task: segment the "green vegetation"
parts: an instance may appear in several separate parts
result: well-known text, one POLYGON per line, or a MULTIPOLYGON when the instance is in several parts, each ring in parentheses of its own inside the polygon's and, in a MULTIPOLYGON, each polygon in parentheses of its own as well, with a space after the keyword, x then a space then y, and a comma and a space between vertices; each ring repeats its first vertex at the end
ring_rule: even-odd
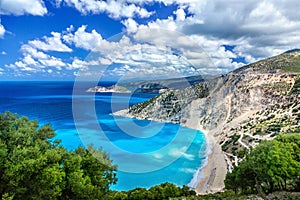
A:
POLYGON ((228 149, 230 144, 237 145, 237 141, 239 140, 240 136, 240 135, 235 134, 229 137, 230 139, 225 142, 222 146, 222 150, 225 151, 228 149))
POLYGON ((129 107, 129 113, 134 113, 138 114, 142 112, 146 107, 152 104, 157 100, 158 96, 156 96, 144 102, 138 103, 133 105, 129 107))
POLYGON ((295 83, 291 92, 293 93, 291 94, 300 93, 300 78, 297 78, 295 81, 295 83))
POLYGON ((96 149, 91 146, 86 149, 80 147, 73 151, 68 151, 59 145, 60 141, 52 141, 55 134, 50 125, 46 125, 39 127, 37 121, 31 121, 25 117, 20 117, 11 113, 7 112, 0 115, 0 196, 4 199, 101 199, 109 190, 110 185, 115 184, 117 180, 116 175, 116 167, 105 152, 96 149))
POLYGON ((282 68, 284 71, 291 72, 300 72, 300 57, 298 56, 288 55, 287 54, 286 59, 289 59, 289 62, 286 62, 285 66, 284 64, 282 68))
POLYGON ((188 186, 179 187, 173 184, 169 183, 165 183, 158 185, 154 186, 147 190, 148 189, 142 188, 136 188, 132 190, 126 191, 128 192, 122 191, 123 192, 113 191, 109 192, 105 197, 106 200, 166 200, 178 197, 183 198, 192 197, 190 198, 195 197, 196 193, 194 191, 190 190, 188 186))
POLYGON ((248 68, 252 68, 254 71, 269 72, 275 72, 275 70, 281 70, 287 72, 300 72, 300 58, 299 54, 291 53, 285 53, 280 55, 265 59, 246 66, 238 69, 237 68, 236 72, 241 71, 248 68))
POLYGON ((300 191, 300 134, 285 134, 279 135, 276 139, 269 141, 264 141, 251 151, 244 160, 240 162, 238 166, 233 169, 232 173, 227 174, 225 182, 226 188, 234 190, 237 194, 239 190, 243 193, 260 193, 262 197, 267 193, 271 193, 275 191, 288 190, 293 190, 300 191))

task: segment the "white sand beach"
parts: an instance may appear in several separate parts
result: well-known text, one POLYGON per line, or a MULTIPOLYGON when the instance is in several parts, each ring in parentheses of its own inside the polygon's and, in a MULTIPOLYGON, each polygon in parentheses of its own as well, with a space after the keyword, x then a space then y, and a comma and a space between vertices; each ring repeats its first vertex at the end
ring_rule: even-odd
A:
POLYGON ((199 167, 198 174, 197 176, 198 180, 193 180, 194 184, 193 188, 194 188, 197 194, 206 194, 221 191, 224 189, 224 181, 227 171, 227 164, 223 153, 221 147, 218 142, 218 137, 213 136, 221 131, 221 126, 213 130, 206 130, 200 125, 199 116, 199 107, 196 105, 200 105, 201 99, 197 99, 199 100, 194 100, 191 104, 189 109, 189 113, 188 117, 183 119, 184 123, 180 124, 187 127, 198 130, 205 134, 207 146, 207 159, 205 165, 199 167))
POLYGON ((198 183, 198 184, 195 189, 196 193, 199 194, 204 194, 216 192, 220 191, 224 189, 224 181, 226 174, 227 170, 227 166, 221 147, 216 141, 214 137, 209 134, 209 133, 202 130, 200 130, 204 133, 205 133, 208 146, 209 150, 208 158, 206 165, 202 167, 200 172, 201 174, 201 178, 198 183))

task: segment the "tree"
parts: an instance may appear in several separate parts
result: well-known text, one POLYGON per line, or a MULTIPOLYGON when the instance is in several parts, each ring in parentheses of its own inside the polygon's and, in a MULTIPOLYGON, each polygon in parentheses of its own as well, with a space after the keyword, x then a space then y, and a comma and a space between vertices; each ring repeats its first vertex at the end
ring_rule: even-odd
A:
POLYGON ((234 168, 234 170, 226 176, 225 183, 226 188, 236 190, 240 189, 244 191, 247 189, 253 190, 255 188, 262 196, 266 193, 269 193, 278 190, 299 189, 300 165, 300 134, 284 134, 271 141, 264 141, 251 151, 244 160, 240 162, 238 166, 234 168))
POLYGON ((55 133, 49 124, 39 127, 37 121, 31 121, 26 117, 20 117, 9 112, 0 115, 0 191, 1 197, 9 199, 101 199, 109 190, 110 185, 115 184, 117 180, 116 175, 116 166, 112 162, 107 154, 100 149, 96 149, 91 146, 86 149, 81 147, 78 148, 74 151, 68 151, 60 145, 60 141, 53 141, 55 133))
POLYGON ((181 195, 180 188, 175 185, 171 183, 164 183, 160 185, 163 187, 162 195, 163 193, 163 198, 165 199, 169 199, 171 197, 179 197, 181 195))

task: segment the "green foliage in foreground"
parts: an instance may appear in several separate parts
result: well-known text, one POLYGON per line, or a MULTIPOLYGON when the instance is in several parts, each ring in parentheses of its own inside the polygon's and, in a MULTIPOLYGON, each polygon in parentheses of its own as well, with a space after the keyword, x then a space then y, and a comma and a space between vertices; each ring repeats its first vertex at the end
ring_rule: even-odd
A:
POLYGON ((289 190, 300 191, 300 134, 283 134, 270 141, 264 141, 250 152, 243 161, 240 162, 238 166, 233 169, 232 173, 227 174, 225 182, 226 189, 233 189, 236 193, 241 190, 244 193, 254 193, 258 192, 262 197, 267 193, 271 193, 274 191, 289 190))
POLYGON ((0 195, 2 199, 95 199, 99 199, 108 193, 110 185, 116 183, 116 166, 112 162, 107 154, 99 149, 95 149, 91 146, 87 149, 80 147, 73 151, 68 151, 59 145, 59 141, 51 142, 55 134, 50 125, 39 127, 37 121, 31 121, 25 117, 21 117, 7 112, 0 115, 0 195))
POLYGON ((148 189, 142 188, 136 188, 132 190, 119 192, 120 191, 112 191, 108 193, 105 197, 106 200, 166 200, 178 197, 185 197, 183 198, 195 196, 196 194, 195 192, 190 190, 188 186, 179 187, 171 183, 165 183, 158 185, 154 186, 147 190, 148 189))

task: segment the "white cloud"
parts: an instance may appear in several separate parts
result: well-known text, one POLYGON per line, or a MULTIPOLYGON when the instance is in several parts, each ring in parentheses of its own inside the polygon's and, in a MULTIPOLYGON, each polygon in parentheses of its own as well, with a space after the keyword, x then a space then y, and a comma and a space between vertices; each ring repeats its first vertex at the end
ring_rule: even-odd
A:
POLYGON ((238 46, 234 52, 239 53, 245 54, 246 57, 251 56, 256 59, 259 59, 277 54, 289 49, 294 48, 300 45, 300 17, 295 15, 295 8, 300 6, 299 2, 290 0, 288 4, 282 1, 277 0, 271 1, 261 1, 255 0, 247 2, 243 2, 216 0, 218 1, 208 1, 197 4, 190 5, 189 10, 194 14, 193 19, 199 19, 203 20, 203 23, 196 24, 182 25, 180 30, 188 34, 192 34, 205 36, 207 38, 213 38, 220 43, 226 39, 229 43, 229 44, 238 46), (236 52, 244 45, 253 47, 251 51, 245 52, 236 52), (292 8, 292 3, 296 7, 292 8))
MULTIPOLYGON (((138 42, 145 43, 150 43, 156 46, 156 48, 170 47, 172 51, 167 52, 173 56, 173 61, 178 60, 176 61, 185 59, 185 63, 177 66, 181 66, 182 69, 187 70, 188 74, 184 73, 182 75, 198 75, 197 72, 203 73, 209 69, 209 74, 213 71, 219 73, 220 67, 214 63, 212 57, 216 60, 223 57, 218 54, 225 54, 231 56, 223 58, 227 65, 229 60, 229 58, 233 58, 237 56, 232 53, 226 52, 224 47, 219 46, 219 43, 212 41, 208 40, 204 37, 190 37, 175 31, 170 31, 166 29, 162 29, 156 28, 157 26, 152 26, 153 23, 149 26, 142 25, 138 26, 137 31, 133 35, 134 39, 138 42), (207 53, 207 49, 201 48, 203 47, 202 42, 205 42, 209 48, 210 52, 213 52, 213 56, 207 53), (189 66, 194 66, 194 68, 189 68, 189 66)), ((168 63, 161 60, 162 66, 170 64, 175 67, 176 63, 168 63)), ((153 58, 148 58, 148 60, 153 60, 153 58)), ((181 70, 177 71, 178 73, 182 72, 181 70)), ((143 55, 145 59, 148 57, 143 55)), ((172 60, 168 58, 167 60, 172 60)))
POLYGON ((18 15, 30 14, 33 15, 42 16, 46 14, 47 14, 47 8, 46 8, 43 0, 1 0, 0 3, 0 14, 3 15, 11 15, 9 14, 18 15))
POLYGON ((176 20, 179 21, 184 21, 186 16, 186 14, 184 10, 185 9, 180 8, 173 13, 176 14, 176 20))
POLYGON ((36 40, 29 41, 28 44, 33 47, 44 51, 50 51, 67 52, 72 52, 72 49, 70 48, 66 45, 62 43, 61 38, 61 34, 57 32, 51 32, 52 37, 43 37, 44 41, 36 40))
MULTIPOLYGON (((121 76, 126 75, 126 77, 135 78, 135 77, 146 78, 150 77, 155 78, 176 77, 192 75, 198 75, 200 71, 184 58, 180 52, 180 50, 175 51, 173 48, 188 48, 193 50, 197 50, 199 57, 199 47, 192 41, 182 35, 178 38, 178 33, 174 32, 161 33, 161 31, 165 31, 167 30, 155 29, 148 31, 146 28, 147 33, 141 33, 137 40, 136 40, 125 35, 119 35, 119 40, 110 41, 103 39, 101 35, 94 30, 90 32, 86 31, 87 26, 80 26, 75 32, 71 31, 67 31, 63 37, 64 41, 70 44, 74 44, 78 48, 82 48, 93 52, 90 57, 93 57, 99 66, 99 70, 114 63, 123 66, 110 71, 109 73, 121 76), (164 36, 158 38, 157 35, 164 36), (165 42, 161 41, 165 38, 165 42)), ((75 60, 69 67, 73 69, 80 68, 86 68, 86 63, 80 63, 75 60)), ((123 22, 125 24, 135 24, 134 20, 130 19, 123 22)), ((208 66, 202 60, 203 65, 208 66)))
POLYGON ((60 58, 57 58, 53 56, 48 56, 48 58, 47 59, 39 60, 39 61, 43 66, 48 67, 54 67, 59 70, 63 69, 60 67, 64 67, 66 66, 66 62, 65 64, 60 58))
POLYGON ((96 48, 100 44, 94 40, 102 39, 101 35, 94 30, 91 33, 85 32, 86 25, 81 27, 73 34, 70 32, 74 31, 74 27, 71 26, 61 33, 55 32, 51 32, 52 37, 43 36, 42 40, 39 39, 28 41, 28 43, 21 46, 20 51, 22 53, 23 57, 19 59, 19 60, 12 64, 4 65, 8 68, 14 70, 16 74, 20 74, 20 72, 26 72, 26 74, 41 72, 44 73, 56 74, 60 74, 59 71, 66 70, 74 71, 75 70, 87 70, 89 66, 99 65, 97 64, 101 61, 89 62, 81 60, 77 57, 68 59, 65 61, 58 57, 45 53, 45 51, 72 52, 72 49, 67 46, 63 41, 74 45, 79 48, 83 48, 87 50, 91 50, 95 47, 96 48), (64 38, 62 42, 63 36, 64 38))
POLYGON ((121 23, 124 24, 126 28, 126 31, 129 33, 133 33, 137 31, 137 29, 138 25, 136 21, 131 18, 130 18, 126 20, 121 21, 123 22, 121 23))
POLYGON ((31 55, 26 55, 23 59, 23 63, 27 65, 36 66, 38 65, 38 62, 33 59, 31 55))
POLYGON ((85 49, 86 50, 94 51, 101 46, 103 40, 101 35, 94 30, 93 29, 90 33, 86 31, 87 26, 85 25, 80 26, 77 31, 73 34, 74 33, 69 33, 63 36, 64 41, 70 44, 74 44, 76 47, 85 49))
MULTIPOLYGON (((5 33, 5 29, 3 25, 0 23, 0 38, 3 38, 5 33)), ((1 22, 1 21, 0 20, 0 22, 1 22)))
POLYGON ((46 71, 43 69, 50 68, 54 68, 57 70, 61 70, 62 68, 67 66, 67 64, 65 63, 59 58, 46 54, 27 44, 25 44, 21 46, 21 51, 23 55, 23 57, 21 60, 17 61, 13 64, 5 65, 9 68, 15 69, 16 70, 32 72, 37 72, 46 71))
POLYGON ((77 58, 74 58, 71 64, 68 63, 67 65, 67 69, 70 70, 77 70, 86 71, 90 68, 88 67, 95 66, 99 66, 100 64, 101 63, 97 60, 84 61, 77 58))
POLYGON ((4 51, 1 51, 0 53, 1 55, 5 55, 8 54, 4 51))
POLYGON ((40 51, 39 51, 35 48, 27 44, 25 44, 21 46, 21 51, 23 54, 24 55, 30 55, 34 58, 44 60, 42 59, 47 59, 48 57, 48 55, 40 51))
MULTIPOLYGON (((145 41, 149 40, 153 41, 157 44, 170 40, 176 40, 170 33, 157 32, 154 35, 153 29, 160 28, 184 33, 202 48, 205 53, 209 55, 210 59, 215 66, 215 70, 225 72, 229 71, 244 65, 242 62, 234 62, 231 60, 242 56, 247 62, 251 62, 281 53, 289 49, 299 48, 300 44, 300 16, 297 11, 300 6, 300 2, 296 1, 289 1, 289 3, 278 0, 270 1, 263 1, 255 0, 247 2, 238 2, 234 0, 222 0, 210 1, 206 0, 200 1, 188 1, 170 0, 163 3, 167 5, 172 4, 177 4, 178 8, 174 11, 175 19, 171 16, 167 19, 157 19, 146 24, 139 24, 129 23, 129 20, 123 22, 127 30, 138 40, 145 41), (230 45, 236 47, 231 51, 226 51, 223 45, 230 45)), ((173 42, 178 44, 178 48, 183 50, 180 52, 192 63, 198 66, 204 61, 201 58, 201 52, 184 45, 177 40, 173 42)), ((148 0, 147 3, 156 2, 163 2, 159 0, 148 0)), ((134 0, 129 1, 136 3, 138 2, 134 0)))
MULTIPOLYGON (((107 13, 110 17, 115 18, 120 18, 122 17, 131 18, 135 16, 139 17, 144 18, 151 16, 153 13, 146 10, 146 9, 136 5, 136 4, 125 2, 127 1, 119 0, 120 1, 114 0, 105 1, 99 0, 88 0, 84 1, 76 0, 64 0, 64 1, 68 6, 76 8, 77 10, 83 14, 87 14, 92 13, 92 14, 107 13)), ((61 1, 56 1, 60 4, 61 1)))
MULTIPOLYGON (((34 62, 25 56, 30 55, 32 59, 40 65, 47 67, 56 65, 70 70, 85 69, 92 63, 75 58, 69 63, 44 53, 43 51, 54 51, 71 52, 70 45, 92 52, 98 57, 94 64, 109 65, 116 62, 121 67, 110 71, 119 75, 130 74, 134 75, 151 74, 189 74, 193 75, 198 72, 205 73, 219 72, 223 73, 242 66, 242 62, 232 61, 242 56, 248 63, 283 52, 289 49, 300 47, 300 17, 298 13, 300 2, 293 0, 286 2, 280 0, 266 1, 253 0, 246 2, 239 2, 235 0, 217 0, 213 1, 205 0, 165 0, 148 0, 144 1, 132 0, 110 0, 106 1, 96 0, 56 0, 56 5, 73 7, 83 14, 91 14, 106 13, 113 18, 121 18, 128 35, 119 37, 119 41, 109 41, 105 39, 95 30, 88 31, 86 25, 76 28, 71 26, 61 33, 51 33, 53 37, 45 37, 41 40, 33 40, 22 46, 22 52, 27 52, 22 59, 18 61, 18 65, 32 63, 28 66, 35 67, 34 62), (143 8, 144 5, 153 5, 154 2, 175 6, 173 14, 165 19, 157 19, 139 24, 138 18, 148 18, 152 13, 143 8), (229 52, 223 45, 229 45, 234 48, 229 52)), ((0 26, 0 38, 1 36, 1 24, 0 26)))

